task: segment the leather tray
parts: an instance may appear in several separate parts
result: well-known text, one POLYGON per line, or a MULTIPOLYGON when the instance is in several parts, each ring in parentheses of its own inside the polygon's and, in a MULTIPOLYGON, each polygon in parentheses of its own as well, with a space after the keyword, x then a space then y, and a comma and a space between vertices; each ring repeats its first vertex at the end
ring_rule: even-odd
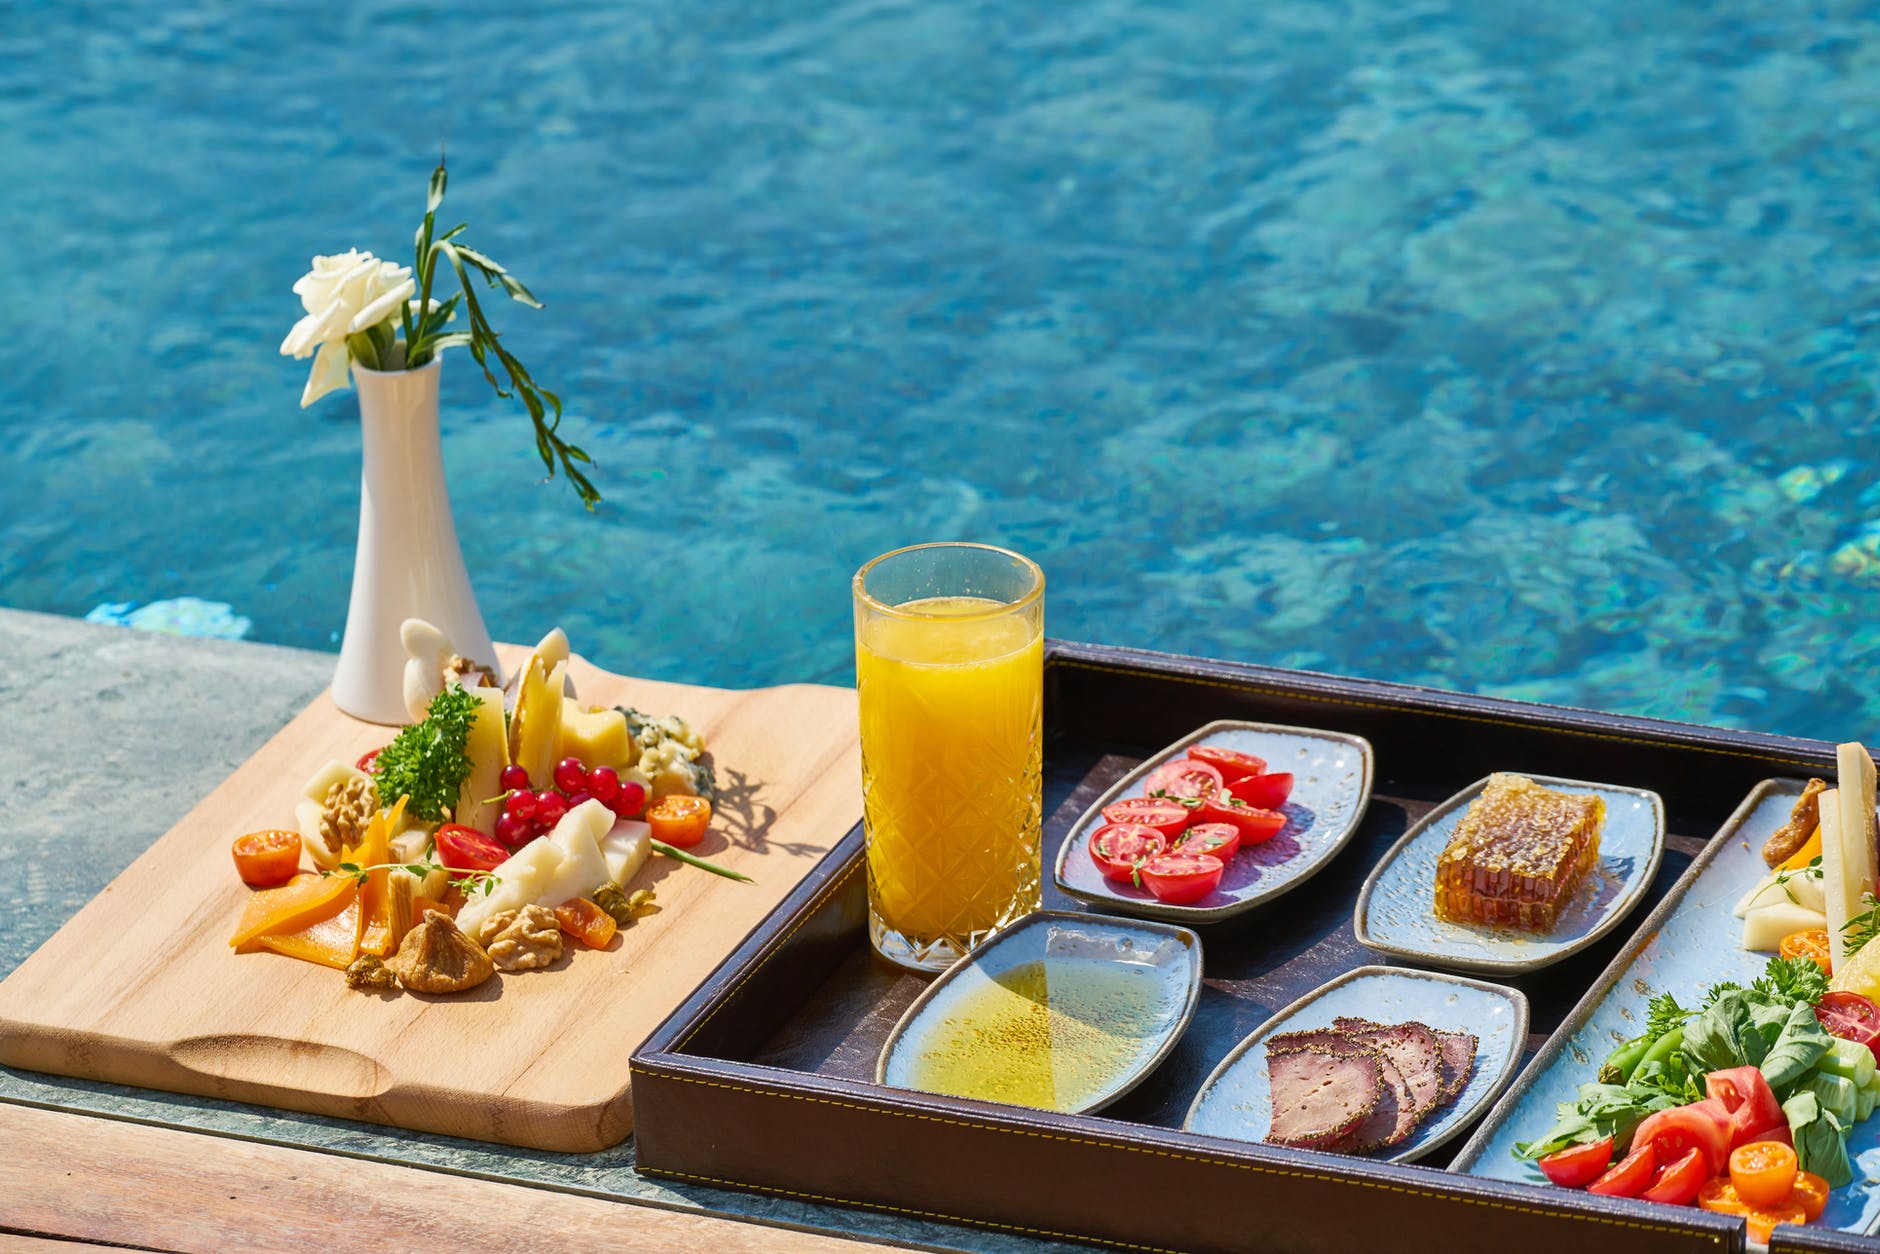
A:
MULTIPOLYGON (((1533 1016, 1524 1062, 1536 1051, 1747 791, 1766 776, 1816 774, 1833 766, 1833 748, 1820 742, 1622 717, 1362 680, 1052 641, 1046 653, 1046 864, 1086 803, 1137 762, 1199 725, 1222 717, 1318 727, 1364 735, 1376 749, 1376 791, 1356 838, 1311 885, 1234 921, 1202 930, 1206 987, 1193 1023, 1169 1058, 1142 1086, 1099 1116, 1066 1116, 875 1086, 874 1060, 893 1023, 926 982, 874 959, 866 943, 862 836, 858 827, 649 1039, 632 1061, 639 1169, 654 1176, 1148 1251, 1473 1249, 1598 1249, 1602 1252, 1744 1249, 1741 1224, 1721 1215, 1449 1174, 1446 1151, 1419 1165, 1400 1165, 1182 1134, 1181 1115, 1213 1065, 1272 1012, 1344 971, 1381 960, 1353 939, 1354 897, 1375 860, 1421 815, 1463 785, 1501 768, 1651 788, 1666 800, 1667 854, 1645 903, 1602 942, 1543 972, 1506 981, 1528 994, 1533 1016)), ((1082 909, 1046 883, 1046 907, 1082 909)))

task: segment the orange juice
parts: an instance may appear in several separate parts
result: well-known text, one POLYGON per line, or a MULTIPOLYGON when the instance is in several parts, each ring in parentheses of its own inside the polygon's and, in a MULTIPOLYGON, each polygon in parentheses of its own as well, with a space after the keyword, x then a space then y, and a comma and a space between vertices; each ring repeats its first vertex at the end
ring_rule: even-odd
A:
POLYGON ((1042 616, 981 597, 950 596, 921 599, 894 607, 893 614, 857 617, 857 667, 872 930, 888 932, 901 951, 951 961, 1000 926, 1038 907, 1040 899, 1042 616))

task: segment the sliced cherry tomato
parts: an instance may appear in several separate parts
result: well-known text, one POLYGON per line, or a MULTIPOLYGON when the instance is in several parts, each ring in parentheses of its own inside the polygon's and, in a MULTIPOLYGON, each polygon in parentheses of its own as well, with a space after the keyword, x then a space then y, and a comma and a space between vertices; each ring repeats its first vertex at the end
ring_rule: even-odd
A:
POLYGON ((1789 1200, 1802 1207, 1807 1222, 1815 1222, 1825 1210, 1828 1199, 1830 1187, 1823 1177, 1804 1171, 1798 1174, 1789 1200))
POLYGON ((251 887, 272 887, 284 884, 293 878, 299 867, 302 841, 298 833, 281 830, 264 830, 236 837, 230 850, 240 878, 251 887))
POLYGON ((1195 813, 1179 802, 1149 797, 1133 797, 1112 804, 1103 808, 1102 814, 1106 822, 1114 824, 1133 824, 1151 827, 1172 841, 1194 821, 1195 813))
POLYGON ((1705 1100, 1653 1113, 1641 1122, 1634 1134, 1633 1145, 1653 1144, 1659 1161, 1676 1162, 1693 1148, 1705 1150, 1708 1176, 1722 1174, 1727 1168, 1731 1130, 1730 1115, 1721 1102, 1705 1100))
POLYGON ((1806 1211, 1801 1204, 1791 1201, 1785 1201, 1775 1207, 1749 1207, 1746 1216, 1747 1233, 1751 1241, 1767 1245, 1775 1227, 1784 1223, 1802 1225, 1807 1223, 1806 1211))
POLYGON ((1276 810, 1255 809, 1235 799, 1230 792, 1223 792, 1203 800, 1198 812, 1200 822, 1211 824, 1229 823, 1239 831, 1242 842, 1248 845, 1262 843, 1278 833, 1286 825, 1285 815, 1276 810))
POLYGON ((1705 1078, 1707 1097, 1721 1103, 1731 1119, 1730 1149, 1761 1139, 1763 1135, 1779 1127, 1786 1132, 1789 1124, 1774 1094, 1759 1068, 1751 1065, 1711 1072, 1705 1078))
POLYGON ((1699 1190, 1697 1204, 1700 1208, 1717 1213, 1735 1215, 1745 1215, 1749 1208, 1739 1197, 1734 1186, 1727 1176, 1717 1176, 1706 1181, 1699 1190))
POLYGON ((1204 898, 1217 888, 1225 866, 1219 859, 1208 856, 1183 856, 1164 854, 1144 864, 1140 872, 1143 882, 1158 899, 1167 904, 1189 904, 1204 898))
POLYGON ((1825 994, 1815 1006, 1816 1016, 1822 1027, 1832 1035, 1865 1044, 1872 1050, 1880 1039, 1880 1006, 1860 993, 1836 990, 1825 994))
POLYGON ((361 755, 356 762, 356 769, 369 775, 373 773, 376 763, 376 759, 383 750, 384 745, 361 755))
POLYGON ((1710 1176, 1702 1150, 1694 1148, 1681 1158, 1659 1170, 1650 1184, 1639 1196, 1650 1201, 1674 1205, 1689 1205, 1695 1201, 1702 1186, 1710 1176))
POLYGON ((1152 798, 1163 797, 1180 801, 1190 801, 1202 799, 1219 791, 1223 785, 1222 775, 1218 769, 1206 763, 1184 758, 1168 762, 1152 771, 1144 782, 1144 794, 1152 798))
POLYGON ((1231 823, 1203 823, 1191 828, 1176 841, 1169 851, 1177 855, 1192 856, 1207 855, 1227 863, 1239 849, 1242 841, 1241 832, 1231 823))
POLYGON ((1137 824, 1109 824, 1092 833, 1089 843, 1090 856, 1106 878, 1122 882, 1135 882, 1138 867, 1147 861, 1164 853, 1168 846, 1166 838, 1155 829, 1137 824))
POLYGON ((1570 1188, 1582 1188, 1590 1184, 1605 1172, 1610 1164, 1613 1146, 1613 1139, 1609 1137, 1596 1141, 1573 1146, 1540 1158, 1537 1165, 1553 1184, 1570 1188))
POLYGON ((704 798, 690 795, 672 794, 660 799, 647 808, 643 819, 650 825, 653 838, 677 847, 689 847, 699 844, 706 832, 711 815, 711 804, 704 798))
POLYGON ((1294 776, 1290 773, 1274 773, 1251 776, 1235 782, 1230 789, 1234 796, 1255 809, 1279 810, 1289 798, 1294 782, 1294 776))
POLYGON ((1728 1166, 1730 1179, 1741 1199, 1752 1207, 1778 1207, 1785 1203, 1798 1176, 1798 1159, 1795 1150, 1776 1142, 1762 1141, 1741 1146, 1731 1153, 1728 1166))
POLYGON ((1830 969, 1831 953, 1828 932, 1823 929, 1812 929, 1795 932, 1783 937, 1779 945, 1779 955, 1786 958, 1806 957, 1813 961, 1825 972, 1830 969))
POLYGON ((1619 1197, 1637 1197, 1649 1186, 1656 1171, 1657 1157, 1651 1141, 1636 1142, 1636 1147, 1617 1165, 1606 1171, 1588 1186, 1588 1191, 1599 1195, 1619 1197))
POLYGON ((509 851, 498 842, 474 828, 457 824, 447 824, 438 828, 435 837, 439 861, 448 869, 461 872, 484 872, 493 871, 509 858, 509 851))
POLYGON ((1245 777, 1265 773, 1267 764, 1264 759, 1250 754, 1220 746, 1203 744, 1192 746, 1187 750, 1187 757, 1215 767, 1220 773, 1224 781, 1229 783, 1245 777))
POLYGON ((614 937, 617 927, 616 920, 595 903, 587 898, 575 897, 553 908, 560 930, 591 948, 600 949, 606 947, 614 937))

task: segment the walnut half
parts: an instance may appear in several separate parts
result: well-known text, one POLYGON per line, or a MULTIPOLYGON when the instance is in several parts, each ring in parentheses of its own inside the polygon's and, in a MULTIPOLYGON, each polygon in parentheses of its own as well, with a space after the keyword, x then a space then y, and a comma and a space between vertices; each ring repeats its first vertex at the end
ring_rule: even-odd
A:
POLYGON ((429 913, 422 922, 407 932, 397 952, 386 964, 404 987, 415 992, 444 993, 463 991, 476 986, 491 976, 495 969, 490 957, 459 929, 449 917, 440 913, 429 913))
POLYGON ((354 777, 330 786, 323 801, 319 825, 321 838, 332 853, 338 855, 344 846, 356 844, 380 806, 375 784, 371 780, 354 777))
POLYGON ((546 968, 560 957, 563 949, 562 935, 554 912, 545 907, 532 904, 517 910, 505 910, 492 915, 483 922, 479 930, 479 937, 496 967, 506 972, 546 968))

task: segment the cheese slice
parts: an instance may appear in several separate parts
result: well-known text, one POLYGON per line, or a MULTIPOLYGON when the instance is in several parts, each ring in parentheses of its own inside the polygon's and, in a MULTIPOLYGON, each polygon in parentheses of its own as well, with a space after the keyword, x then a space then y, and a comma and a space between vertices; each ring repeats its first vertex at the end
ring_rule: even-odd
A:
POLYGON ((1784 938, 1796 932, 1822 929, 1828 925, 1824 913, 1785 900, 1752 909, 1745 918, 1742 948, 1747 951, 1775 952, 1784 938))
POLYGON ((475 828, 487 835, 494 833, 496 821, 502 811, 500 773, 510 763, 501 691, 493 688, 481 687, 470 690, 479 702, 478 712, 467 737, 466 752, 472 767, 461 786, 454 817, 456 822, 475 828))
POLYGON ((650 858, 650 825, 638 820, 618 820, 601 841, 601 849, 613 883, 624 888, 650 858))
POLYGON ((469 897, 455 919, 461 930, 474 939, 483 920, 502 910, 517 909, 538 899, 544 886, 552 881, 564 858, 563 849, 548 839, 537 839, 529 843, 502 863, 494 873, 498 883, 488 894, 477 893, 469 897))
POLYGON ((1866 897, 1875 891, 1877 860, 1874 840, 1876 772, 1871 757, 1860 743, 1848 742, 1837 747, 1838 787, 1821 794, 1821 820, 1824 900, 1832 966, 1839 969, 1846 956, 1843 930, 1850 919, 1867 910, 1866 897))
POLYGON ((1737 903, 1734 914, 1742 919, 1757 910, 1775 905, 1792 904, 1818 914, 1825 914, 1825 891, 1822 876, 1804 870, 1792 872, 1771 872, 1737 903))
POLYGON ((522 677, 512 728, 513 761, 527 770, 532 786, 540 790, 551 786, 560 742, 560 730, 563 704, 561 692, 566 678, 566 660, 558 663, 545 674, 540 663, 532 661, 522 677))

